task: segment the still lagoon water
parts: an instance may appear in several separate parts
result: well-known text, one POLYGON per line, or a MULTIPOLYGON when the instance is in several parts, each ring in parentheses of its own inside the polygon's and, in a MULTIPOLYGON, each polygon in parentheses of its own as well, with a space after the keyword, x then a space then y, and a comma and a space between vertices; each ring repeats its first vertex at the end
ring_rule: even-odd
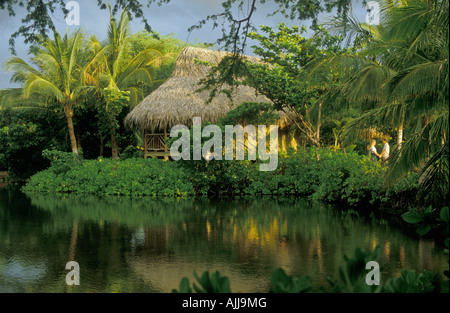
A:
POLYGON ((406 235, 383 220, 362 217, 355 211, 341 211, 329 206, 300 199, 262 199, 225 201, 157 199, 145 198, 136 199, 92 196, 25 194, 16 188, 0 188, 0 292, 135 292, 166 293, 177 287, 184 276, 194 281, 193 270, 198 273, 219 271, 229 277, 232 292, 267 292, 270 288, 270 275, 274 269, 281 267, 290 275, 310 275, 315 286, 327 286, 326 277, 338 278, 338 268, 344 264, 344 255, 352 256, 357 247, 371 250, 380 245, 381 252, 377 260, 381 267, 381 280, 399 276, 402 269, 435 271, 440 275, 448 266, 448 255, 433 241, 415 238, 406 235), (80 267, 80 285, 66 285, 66 276, 69 271, 65 267, 68 261, 77 261, 80 267))

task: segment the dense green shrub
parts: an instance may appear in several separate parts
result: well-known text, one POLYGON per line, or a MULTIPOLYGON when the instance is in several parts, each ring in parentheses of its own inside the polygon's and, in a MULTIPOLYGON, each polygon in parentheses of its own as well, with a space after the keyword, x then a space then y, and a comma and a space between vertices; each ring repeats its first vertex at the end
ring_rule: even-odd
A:
MULTIPOLYGON (((265 195, 310 197, 315 200, 356 207, 371 207, 385 206, 394 207, 400 193, 408 193, 411 200, 417 187, 417 176, 412 175, 393 187, 388 188, 383 184, 386 167, 354 152, 346 153, 324 149, 307 148, 296 151, 292 149, 285 154, 280 154, 278 167, 275 171, 269 172, 260 171, 258 161, 221 161, 211 160, 165 162, 161 160, 147 160, 132 157, 118 161, 102 158, 95 160, 74 160, 72 154, 45 150, 44 155, 52 160, 52 167, 32 177, 26 188, 29 190, 85 193, 135 196, 152 195, 185 195, 192 194, 211 197, 224 196, 260 196, 265 195)), ((137 148, 129 149, 138 151, 137 148)))
POLYGON ((418 185, 418 175, 411 175, 401 181, 396 185, 388 188, 384 184, 386 167, 355 152, 344 153, 340 151, 333 151, 329 149, 299 148, 298 152, 292 149, 285 153, 280 153, 278 167, 274 172, 264 172, 259 170, 259 165, 257 161, 179 161, 180 165, 189 173, 197 195, 212 196, 222 195, 233 196, 253 196, 270 195, 310 197, 315 200, 361 207, 378 206, 383 205, 393 207, 398 207, 396 202, 406 198, 410 200, 409 205, 413 205, 418 185))
POLYGON ((9 176, 13 179, 20 179, 28 177, 41 170, 49 166, 48 160, 41 155, 43 150, 47 148, 56 147, 65 148, 67 144, 64 130, 66 126, 64 119, 49 108, 45 109, 22 110, 4 109, 0 109, 0 171, 9 171, 9 176))
POLYGON ((383 184, 385 169, 379 162, 374 162, 365 157, 354 152, 348 153, 325 151, 321 151, 320 156, 320 172, 319 179, 321 183, 315 192, 313 196, 318 199, 325 200, 329 202, 343 202, 351 205, 355 204, 362 205, 373 205, 377 201, 382 199, 386 190, 383 184))
POLYGON ((100 158, 96 160, 76 160, 70 159, 69 152, 64 161, 54 158, 51 167, 34 175, 23 189, 27 191, 48 192, 61 192, 83 194, 95 194, 137 196, 173 196, 180 197, 192 194, 193 190, 192 186, 182 169, 178 168, 177 164, 156 159, 130 159, 114 161, 110 159, 100 158))

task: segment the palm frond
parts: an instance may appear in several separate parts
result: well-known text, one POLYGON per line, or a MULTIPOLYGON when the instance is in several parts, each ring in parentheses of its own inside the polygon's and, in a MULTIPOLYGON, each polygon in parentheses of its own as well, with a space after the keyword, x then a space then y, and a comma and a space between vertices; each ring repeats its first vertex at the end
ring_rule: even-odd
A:
POLYGON ((371 64, 367 66, 352 77, 344 84, 342 91, 347 98, 352 101, 357 101, 361 99, 374 99, 378 101, 382 100, 384 96, 380 87, 393 72, 388 68, 375 62, 371 62, 371 64))
POLYGON ((36 75, 42 75, 40 71, 32 66, 22 59, 18 57, 12 57, 11 59, 7 60, 4 64, 4 68, 6 72, 10 72, 21 73, 22 75, 29 72, 32 73, 36 75))
POLYGON ((78 59, 78 53, 79 53, 81 49, 82 39, 82 35, 81 31, 78 30, 75 34, 74 38, 71 41, 70 47, 68 51, 70 55, 68 69, 68 75, 72 77, 74 67, 77 63, 78 59))
POLYGON ((402 143, 401 150, 399 147, 395 147, 390 157, 388 175, 386 181, 389 184, 393 184, 399 179, 407 174, 410 170, 415 169, 419 170, 423 167, 428 156, 438 152, 442 145, 444 138, 448 138, 449 126, 449 114, 447 110, 427 124, 419 131, 411 132, 407 132, 406 137, 407 139, 402 143))
POLYGON ((22 88, 10 88, 6 89, 0 90, 0 107, 6 108, 19 109, 42 108, 46 107, 49 102, 48 97, 40 95, 36 95, 32 97, 26 98, 24 95, 22 88))
POLYGON ((392 100, 397 99, 403 99, 409 95, 414 94, 432 91, 437 91, 448 97, 448 60, 444 60, 439 62, 425 63, 420 64, 410 67, 391 75, 385 84, 385 88, 388 94, 388 98, 392 100))
POLYGON ((51 96, 55 97, 59 101, 64 101, 64 95, 60 89, 51 82, 33 74, 31 74, 29 79, 23 87, 24 96, 28 98, 31 94, 35 93, 40 94, 46 96, 51 96))
POLYGON ((418 197, 421 202, 426 206, 432 205, 433 207, 440 208, 449 205, 449 197, 448 199, 449 191, 449 141, 447 137, 444 143, 439 149, 424 166, 420 173, 419 183, 420 187, 418 197))

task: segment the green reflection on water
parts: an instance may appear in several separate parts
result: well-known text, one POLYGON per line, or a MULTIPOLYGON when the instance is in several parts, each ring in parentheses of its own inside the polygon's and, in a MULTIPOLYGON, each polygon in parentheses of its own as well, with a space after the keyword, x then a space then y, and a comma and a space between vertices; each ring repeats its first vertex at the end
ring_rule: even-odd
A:
POLYGON ((43 292, 168 292, 177 287, 183 275, 193 279, 192 271, 219 270, 230 278, 232 292, 265 292, 269 290, 270 273, 280 266, 290 275, 310 274, 316 286, 325 285, 326 275, 336 277, 338 266, 342 264, 344 254, 351 255, 356 247, 371 249, 378 245, 383 249, 378 261, 382 268, 382 280, 398 275, 402 269, 434 270, 440 273, 448 266, 444 253, 433 242, 409 238, 383 221, 367 220, 353 211, 341 212, 330 207, 300 199, 261 199, 224 201, 129 198, 26 194, 10 188, 0 190, 0 291, 43 292), (67 286, 65 282, 65 264, 73 259, 80 264, 80 286, 67 286))

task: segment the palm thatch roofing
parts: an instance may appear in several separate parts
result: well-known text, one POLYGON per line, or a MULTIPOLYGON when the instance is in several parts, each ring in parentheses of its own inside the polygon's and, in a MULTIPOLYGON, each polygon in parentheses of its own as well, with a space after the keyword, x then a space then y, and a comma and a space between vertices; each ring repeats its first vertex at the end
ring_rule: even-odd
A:
MULTIPOLYGON (((196 59, 209 62, 213 64, 218 64, 222 58, 226 56, 229 52, 217 51, 194 47, 187 47, 182 50, 177 59, 175 67, 170 77, 160 86, 135 107, 125 118, 125 125, 130 128, 155 130, 160 129, 170 129, 177 124, 191 126, 193 117, 200 117, 202 121, 217 122, 219 118, 225 116, 229 110, 243 102, 254 102, 271 103, 265 96, 257 95, 253 88, 246 86, 238 86, 231 94, 233 102, 224 94, 219 92, 208 104, 209 91, 195 92, 199 87, 198 82, 206 76, 209 70, 208 66, 197 64, 196 59)), ((283 114, 283 118, 278 123, 280 127, 286 126, 288 118, 283 114)), ((256 62, 260 59, 253 57, 247 57, 252 61, 256 62)))

